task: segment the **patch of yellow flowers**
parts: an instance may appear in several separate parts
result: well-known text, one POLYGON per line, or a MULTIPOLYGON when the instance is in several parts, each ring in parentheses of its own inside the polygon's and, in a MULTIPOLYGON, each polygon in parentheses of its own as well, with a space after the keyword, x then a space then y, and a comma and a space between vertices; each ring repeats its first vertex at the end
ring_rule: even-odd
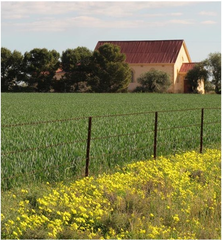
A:
MULTIPOLYGON (((27 197, 29 193, 26 189, 20 190, 24 196, 22 201, 18 202, 18 209, 11 209, 10 218, 3 213, 1 214, 2 226, 2 238, 12 239, 29 238, 41 238, 60 239, 64 238, 105 239, 131 239, 179 239, 220 238, 220 180, 221 172, 220 168, 221 154, 219 150, 208 149, 204 154, 199 154, 193 151, 168 157, 161 157, 156 160, 140 161, 125 166, 112 175, 104 174, 97 177, 88 177, 67 185, 60 183, 55 187, 50 187, 48 182, 49 192, 41 198, 37 198, 35 204, 27 197)), ((11 192, 11 198, 15 198, 11 192)))

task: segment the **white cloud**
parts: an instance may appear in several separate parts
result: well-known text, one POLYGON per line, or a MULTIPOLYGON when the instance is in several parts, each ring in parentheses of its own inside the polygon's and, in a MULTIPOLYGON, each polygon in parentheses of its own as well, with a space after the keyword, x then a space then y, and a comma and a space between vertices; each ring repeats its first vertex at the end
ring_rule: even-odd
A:
POLYGON ((217 16, 217 13, 216 12, 212 12, 203 11, 199 12, 199 15, 210 16, 217 16))
POLYGON ((88 16, 76 16, 78 17, 73 17, 61 19, 57 19, 54 17, 48 17, 26 23, 27 22, 17 22, 13 24, 9 23, 3 23, 2 26, 5 29, 13 29, 13 31, 22 32, 27 32, 25 31, 34 32, 53 32, 72 31, 72 29, 81 28, 98 28, 111 29, 109 28, 121 29, 158 27, 175 24, 189 25, 194 23, 190 20, 180 20, 176 19, 165 21, 147 21, 142 19, 134 20, 133 19, 129 20, 116 19, 114 20, 102 20, 104 19, 88 16))
POLYGON ((73 2, 71 5, 67 3, 63 2, 28 2, 23 2, 17 1, 19 2, 3 2, 1 3, 2 13, 2 17, 9 19, 11 15, 15 15, 19 14, 27 16, 38 15, 38 14, 43 15, 53 15, 66 13, 72 11, 73 9, 77 9, 76 4, 78 2, 73 2))
MULTIPOLYGON (((44 1, 46 2, 22 2, 2 2, 2 29, 9 31, 36 31, 59 32, 73 29, 77 27, 84 28, 125 28, 138 28, 158 26, 163 26, 175 24, 188 25, 195 24, 191 19, 182 19, 183 13, 177 10, 173 11, 173 7, 180 7, 195 4, 192 2, 176 2, 143 1, 138 2, 134 1, 124 2, 92 2, 88 1, 56 2, 44 1), (161 13, 158 8, 169 8, 168 13, 161 13), (153 17, 168 17, 163 21, 157 18, 157 21, 150 19, 153 17), (150 14, 144 12, 151 12, 150 14), (132 16, 134 18, 128 18, 132 16)), ((210 21, 206 21, 201 24, 213 24, 216 22, 210 21)), ((202 11, 201 14, 206 14, 207 12, 202 11)))
POLYGON ((210 25, 216 24, 217 22, 209 20, 207 21, 202 21, 201 24, 210 25))
POLYGON ((60 24, 62 23, 56 24, 56 22, 54 21, 50 21, 52 22, 47 21, 47 25, 45 21, 33 21, 35 22, 27 23, 17 23, 13 24, 13 27, 10 23, 10 25, 8 23, 4 23, 2 26, 6 28, 4 29, 9 29, 10 26, 11 28, 12 29, 14 30, 12 31, 21 32, 59 32, 64 31, 64 25, 60 24))
POLYGON ((196 24, 193 21, 189 20, 185 20, 171 19, 173 20, 162 21, 150 22, 149 25, 146 26, 158 27, 162 27, 176 25, 189 25, 196 24))
POLYGON ((175 19, 167 21, 167 23, 177 24, 181 24, 186 25, 194 24, 194 22, 190 20, 182 20, 175 19))
POLYGON ((149 17, 162 17, 177 16, 181 16, 184 14, 182 13, 153 13, 151 14, 145 14, 142 16, 149 17))
POLYGON ((75 13, 79 15, 99 15, 117 17, 121 17, 130 16, 137 12, 141 10, 159 8, 171 7, 175 7, 187 5, 193 3, 185 2, 161 2, 145 1, 139 2, 135 1, 131 2, 102 2, 98 1, 94 2, 79 1, 69 2, 52 2, 48 1, 30 2, 29 1, 25 2, 18 1, 18 2, 1 2, 2 14, 2 19, 9 19, 16 15, 23 16, 30 16, 39 14, 42 15, 53 15, 62 14, 75 13))
POLYGON ((16 14, 12 15, 7 15, 3 18, 6 19, 11 19, 9 20, 18 19, 16 20, 21 19, 28 18, 28 15, 19 14, 16 14))
MULTIPOLYGON (((68 18, 60 20, 53 18, 47 18, 42 20, 34 21, 30 23, 15 23, 14 22, 13 27, 16 31, 27 32, 59 32, 68 30, 72 30, 74 28, 105 28, 103 29, 114 28, 118 29, 121 28, 133 28, 140 27, 143 23, 144 25, 144 21, 140 20, 134 21, 135 20, 126 21, 122 20, 110 21, 105 21, 101 19, 92 17, 84 16, 77 16, 79 17, 68 18)), ((2 25, 3 27, 8 28, 10 24, 6 23, 2 25)))
POLYGON ((180 13, 172 13, 169 15, 174 16, 180 16, 184 14, 180 13))

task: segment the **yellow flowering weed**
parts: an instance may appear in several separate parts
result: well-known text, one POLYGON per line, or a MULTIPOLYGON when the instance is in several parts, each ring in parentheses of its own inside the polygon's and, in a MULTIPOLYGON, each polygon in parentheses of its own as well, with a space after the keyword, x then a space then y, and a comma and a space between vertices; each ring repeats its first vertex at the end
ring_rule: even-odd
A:
MULTIPOLYGON (((111 175, 105 174, 95 177, 87 177, 68 185, 60 183, 53 187, 47 182, 48 193, 41 197, 37 198, 34 203, 28 196, 29 192, 25 189, 20 190, 24 200, 18 202, 18 207, 11 209, 11 213, 8 217, 3 210, 2 215, 2 238, 12 239, 31 238, 47 238, 62 239, 66 238, 99 239, 131 239, 187 239, 220 238, 220 204, 220 188, 221 177, 220 170, 221 154, 219 150, 208 149, 204 154, 199 154, 193 151, 168 157, 160 157, 156 160, 141 161, 126 165, 122 170, 111 175)), ((14 193, 12 192, 8 195, 17 202, 17 198, 13 198, 14 193)))

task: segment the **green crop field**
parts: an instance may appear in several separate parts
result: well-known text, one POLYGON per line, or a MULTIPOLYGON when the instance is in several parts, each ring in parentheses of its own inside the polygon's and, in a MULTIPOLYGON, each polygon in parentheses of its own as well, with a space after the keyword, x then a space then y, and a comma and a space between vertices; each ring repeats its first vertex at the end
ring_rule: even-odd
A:
POLYGON ((203 148, 220 147, 221 127, 221 110, 208 108, 221 108, 221 95, 162 94, 56 94, 26 93, 3 93, 1 97, 1 122, 2 126, 1 133, 1 145, 2 155, 1 159, 2 177, 2 189, 9 189, 13 187, 34 182, 48 181, 50 182, 66 180, 75 177, 79 177, 84 175, 88 129, 88 117, 92 116, 92 121, 89 174, 96 174, 112 170, 117 165, 121 166, 127 162, 150 158, 153 154, 154 125, 155 111, 158 111, 157 156, 192 150, 199 150, 200 138, 201 108, 205 108, 204 115, 203 148), (182 109, 186 111, 174 111, 182 109))

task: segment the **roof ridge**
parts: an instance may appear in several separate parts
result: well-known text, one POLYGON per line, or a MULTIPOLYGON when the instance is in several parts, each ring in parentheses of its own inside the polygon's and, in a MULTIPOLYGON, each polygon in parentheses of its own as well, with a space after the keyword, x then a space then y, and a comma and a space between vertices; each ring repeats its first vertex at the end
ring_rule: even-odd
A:
POLYGON ((145 42, 158 41, 162 42, 163 41, 184 41, 184 39, 168 39, 164 40, 102 40, 97 42, 145 42))

